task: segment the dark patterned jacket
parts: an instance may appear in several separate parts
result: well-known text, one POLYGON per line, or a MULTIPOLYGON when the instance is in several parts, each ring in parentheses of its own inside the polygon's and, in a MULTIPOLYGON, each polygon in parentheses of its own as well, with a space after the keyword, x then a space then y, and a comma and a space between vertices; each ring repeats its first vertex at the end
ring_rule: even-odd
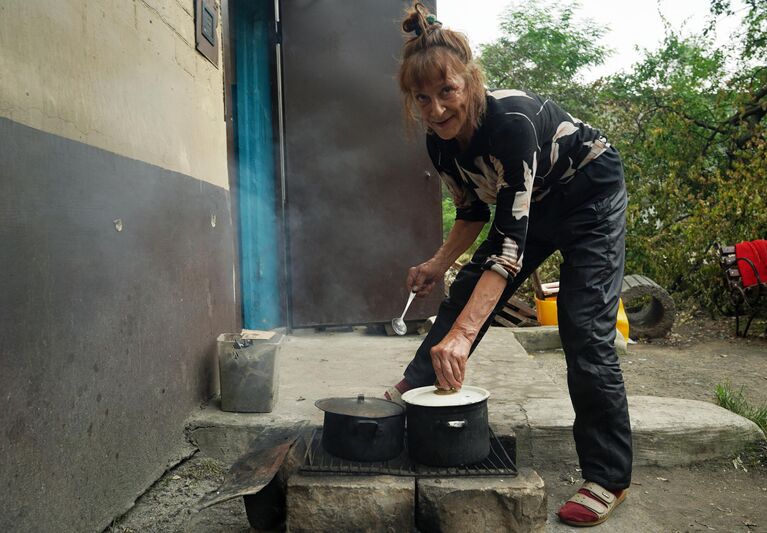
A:
POLYGON ((434 165, 451 194, 456 207, 456 220, 489 221, 490 215, 488 204, 496 204, 495 216, 487 238, 492 244, 493 253, 489 256, 484 266, 511 280, 521 268, 531 202, 539 201, 556 188, 566 186, 570 181, 579 177, 575 172, 601 155, 610 145, 599 131, 573 117, 552 101, 528 92, 516 90, 501 90, 488 93, 486 115, 464 151, 460 151, 456 140, 445 141, 432 134, 427 136, 427 149, 434 165))

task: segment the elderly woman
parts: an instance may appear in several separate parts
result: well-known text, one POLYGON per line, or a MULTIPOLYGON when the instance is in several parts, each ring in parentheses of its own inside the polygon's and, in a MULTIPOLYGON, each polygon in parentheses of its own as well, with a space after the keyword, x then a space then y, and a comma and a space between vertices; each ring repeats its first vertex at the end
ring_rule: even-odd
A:
POLYGON ((472 244, 490 217, 489 203, 497 206, 489 234, 467 265, 462 268, 441 305, 435 323, 406 370, 403 379, 386 393, 392 400, 411 388, 438 383, 439 388, 462 387, 467 361, 488 328, 495 312, 548 256, 558 249, 562 255, 558 309, 559 330, 567 361, 569 394, 576 414, 573 431, 585 485, 558 512, 561 521, 582 526, 600 524, 624 498, 631 479, 632 456, 630 423, 623 379, 614 347, 616 321, 624 263, 626 193, 621 158, 600 131, 571 116, 554 102, 524 90, 487 91, 465 35, 444 28, 419 2, 407 14, 402 27, 409 36, 404 45, 399 81, 408 115, 425 126, 427 151, 456 205, 456 222, 445 242, 428 261, 409 269, 406 285, 420 297, 428 294, 452 263, 472 244))

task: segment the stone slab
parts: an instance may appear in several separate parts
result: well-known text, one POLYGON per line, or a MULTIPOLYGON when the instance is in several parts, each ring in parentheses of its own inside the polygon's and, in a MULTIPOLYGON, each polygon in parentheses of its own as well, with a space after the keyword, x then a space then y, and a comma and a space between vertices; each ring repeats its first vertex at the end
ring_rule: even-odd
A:
POLYGON ((525 350, 532 352, 537 351, 550 351, 562 348, 557 326, 537 326, 535 327, 529 327, 509 328, 513 333, 519 343, 523 346, 525 350))
POLYGON ((295 474, 288 481, 287 504, 287 532, 336 533, 344 531, 365 532, 407 532, 413 530, 415 511, 415 480, 411 477, 379 476, 315 476, 295 474))
POLYGON ((418 501, 416 523, 419 531, 438 531, 444 533, 459 533, 512 531, 521 533, 545 531, 547 507, 547 501, 544 483, 538 474, 528 469, 521 469, 518 477, 504 478, 495 477, 418 479, 417 484, 418 501))
MULTIPOLYGON (((562 345, 557 326, 537 326, 535 327, 527 327, 509 328, 513 333, 523 348, 529 352, 546 351, 550 351, 562 349, 562 345)), ((620 331, 616 331, 616 336, 615 345, 618 355, 621 356, 628 354, 628 345, 626 340, 623 336, 620 331)))
MULTIPOLYGON (((707 402, 683 399, 648 396, 630 396, 628 400, 632 426, 634 450, 634 464, 664 466, 681 465, 734 455, 750 444, 766 438, 756 424, 725 409, 707 402)), ((576 464, 577 460, 572 434, 574 415, 569 398, 564 397, 557 399, 531 399, 523 404, 529 427, 531 460, 538 465, 543 460, 576 464)))

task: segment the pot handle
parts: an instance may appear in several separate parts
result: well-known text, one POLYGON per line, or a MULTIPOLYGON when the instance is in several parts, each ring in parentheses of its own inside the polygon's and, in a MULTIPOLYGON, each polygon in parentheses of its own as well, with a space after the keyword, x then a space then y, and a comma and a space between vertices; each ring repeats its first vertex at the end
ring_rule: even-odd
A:
POLYGON ((465 427, 469 424, 468 420, 464 419, 463 420, 445 421, 440 420, 436 422, 436 425, 444 427, 448 429, 461 429, 465 427))
POLYGON ((370 438, 377 432, 378 428, 378 421, 374 420, 358 420, 356 423, 356 432, 370 438))

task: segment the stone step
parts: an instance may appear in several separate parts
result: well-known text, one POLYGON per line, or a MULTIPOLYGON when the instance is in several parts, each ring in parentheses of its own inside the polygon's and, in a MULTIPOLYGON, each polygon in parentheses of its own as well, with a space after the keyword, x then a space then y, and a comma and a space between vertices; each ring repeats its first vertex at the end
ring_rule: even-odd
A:
MULTIPOLYGON (((635 465, 677 466, 734 456, 748 446, 766 438, 755 423, 709 402, 672 398, 648 396, 629 396, 628 401, 631 420, 635 465)), ((578 464, 572 434, 574 413, 568 396, 554 399, 531 399, 523 403, 522 407, 527 417, 527 424, 514 428, 518 437, 518 457, 521 464, 539 464, 543 462, 578 464)))
MULTIPOLYGON (((748 445, 764 440, 764 435, 755 423, 709 402, 653 396, 629 396, 629 409, 633 428, 634 462, 638 465, 675 466, 734 456, 748 445)), ((552 461, 575 464, 577 460, 572 434, 574 415, 568 396, 554 398, 529 398, 514 411, 508 405, 490 406, 490 425, 518 465, 532 466, 540 461, 552 461)), ((271 441, 278 442, 287 434, 308 427, 318 427, 315 422, 300 418, 269 415, 227 413, 210 406, 198 412, 187 422, 187 437, 203 454, 230 463, 246 452, 255 441, 265 448, 271 441)))
MULTIPOLYGON (((304 434, 321 429, 322 425, 309 420, 291 417, 277 417, 269 414, 237 413, 223 412, 213 404, 196 413, 186 422, 186 438, 204 455, 231 464, 255 445, 264 449, 283 442, 288 435, 299 433, 304 434)), ((491 428, 513 462, 517 462, 516 451, 517 447, 515 430, 507 424, 491 424, 491 428)))

